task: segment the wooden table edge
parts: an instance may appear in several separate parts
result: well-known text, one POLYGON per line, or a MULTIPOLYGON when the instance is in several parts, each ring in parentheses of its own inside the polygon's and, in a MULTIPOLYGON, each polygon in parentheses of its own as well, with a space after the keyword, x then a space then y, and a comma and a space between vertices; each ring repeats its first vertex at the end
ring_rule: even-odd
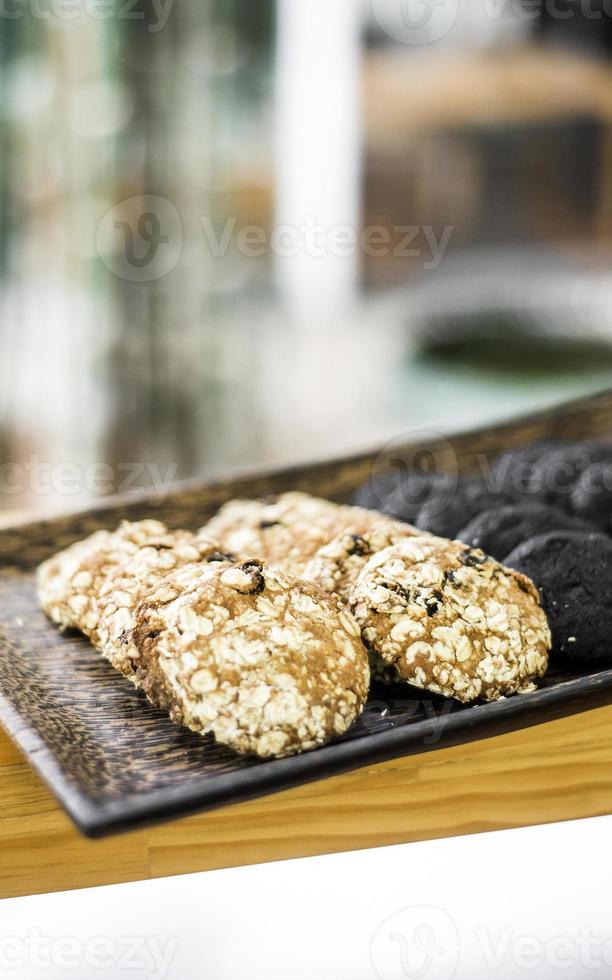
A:
POLYGON ((370 766, 256 800, 177 820, 152 828, 92 841, 80 834, 4 733, 0 734, 0 899, 170 876, 229 867, 492 831, 601 815, 612 812, 612 705, 505 735, 370 766))

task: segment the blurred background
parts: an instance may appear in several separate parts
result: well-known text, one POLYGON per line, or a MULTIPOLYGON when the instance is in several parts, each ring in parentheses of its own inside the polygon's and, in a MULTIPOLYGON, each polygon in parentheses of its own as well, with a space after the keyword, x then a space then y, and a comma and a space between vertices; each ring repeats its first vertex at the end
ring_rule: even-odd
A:
POLYGON ((283 0, 3 0, 0 20, 0 507, 6 516, 50 513, 81 506, 101 494, 160 486, 171 480, 322 457, 377 446, 401 435, 474 426, 612 385, 612 27, 605 0, 329 0, 315 5, 283 0))

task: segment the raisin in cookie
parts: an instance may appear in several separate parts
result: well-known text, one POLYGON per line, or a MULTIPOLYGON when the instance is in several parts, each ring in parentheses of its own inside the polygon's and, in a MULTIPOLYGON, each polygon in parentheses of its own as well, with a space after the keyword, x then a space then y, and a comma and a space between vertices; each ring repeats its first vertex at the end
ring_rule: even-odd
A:
POLYGON ((241 753, 263 756, 285 756, 311 749, 346 731, 362 710, 369 687, 369 664, 358 625, 340 600, 278 568, 272 568, 255 559, 232 565, 189 566, 163 581, 136 609, 134 639, 139 652, 143 687, 152 703, 169 711, 173 720, 201 733, 213 732, 217 740, 241 753))
POLYGON ((389 667, 396 668, 397 677, 413 685, 465 702, 480 698, 491 701, 512 693, 533 690, 533 681, 544 674, 547 667, 550 633, 535 587, 528 579, 460 543, 433 538, 409 538, 375 555, 361 572, 350 603, 368 646, 389 667))
POLYGON ((136 682, 137 651, 130 639, 134 624, 134 612, 139 601, 151 592, 160 581, 185 566, 201 562, 224 562, 228 564, 235 560, 234 556, 222 554, 217 543, 206 539, 203 535, 196 536, 186 531, 176 531, 172 536, 172 545, 163 549, 150 546, 142 548, 113 570, 103 582, 95 599, 91 622, 98 616, 97 626, 91 633, 103 655, 117 669, 136 682))
POLYGON ((347 601, 351 594, 361 571, 371 556, 407 537, 419 536, 425 533, 418 530, 411 525, 382 518, 369 529, 361 532, 354 526, 344 531, 319 550, 306 566, 302 574, 303 579, 314 582, 327 592, 334 593, 347 601))
POLYGON ((538 536, 522 544, 507 557, 507 563, 532 578, 541 591, 543 604, 551 624, 554 655, 577 667, 589 670, 612 666, 612 608, 609 598, 612 593, 612 541, 601 533, 555 532, 538 536))
POLYGON ((328 543, 343 529, 355 525, 360 533, 381 518, 381 514, 361 508, 340 505, 296 491, 286 493, 272 500, 233 500, 226 504, 220 511, 202 530, 205 535, 220 542, 222 549, 246 557, 258 557, 271 564, 286 568, 298 575, 302 573, 307 563, 322 546, 328 543))
POLYGON ((98 591, 108 575, 127 558, 137 553, 141 547, 150 546, 157 548, 172 547, 173 538, 166 525, 156 520, 146 520, 138 522, 123 521, 116 531, 100 530, 51 557, 38 568, 37 575, 38 594, 43 609, 52 620, 64 628, 77 628, 94 638, 98 620, 94 605, 98 591))

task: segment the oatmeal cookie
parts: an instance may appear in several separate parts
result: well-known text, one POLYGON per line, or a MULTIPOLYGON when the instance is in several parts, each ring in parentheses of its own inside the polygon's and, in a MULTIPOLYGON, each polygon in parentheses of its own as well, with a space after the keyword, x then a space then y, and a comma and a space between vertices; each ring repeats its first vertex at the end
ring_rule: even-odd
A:
POLYGON ((357 526, 350 527, 321 548, 305 567, 301 577, 316 584, 326 591, 335 593, 347 602, 351 594, 361 571, 370 558, 375 554, 407 537, 428 535, 407 524, 382 518, 369 529, 360 531, 357 526))
POLYGON ((369 663, 358 625, 340 600, 282 570, 253 559, 230 565, 189 566, 164 580, 136 609, 134 639, 140 655, 142 685, 152 703, 169 711, 173 720, 203 734, 212 731, 218 741, 244 754, 280 757, 311 749, 346 731, 361 712, 367 696, 369 684, 369 663))
POLYGON ((298 575, 302 573, 307 563, 323 545, 328 544, 342 529, 354 526, 360 534, 383 517, 377 512, 335 503, 300 492, 289 492, 270 500, 233 500, 226 504, 220 511, 202 530, 205 535, 218 541, 223 549, 245 557, 258 557, 271 564, 286 568, 298 575))
POLYGON ((361 572, 350 603, 368 646, 387 666, 397 669, 398 677, 415 686, 466 702, 476 699, 495 700, 508 694, 533 690, 533 681, 546 672, 551 634, 534 585, 530 580, 463 544, 434 538, 409 538, 373 556, 361 572))
POLYGON ((141 547, 150 546, 157 548, 171 547, 173 539, 166 525, 156 520, 145 520, 138 522, 123 521, 116 531, 100 530, 55 555, 39 566, 37 573, 37 585, 39 598, 43 609, 52 620, 63 628, 77 628, 89 635, 94 635, 98 620, 94 607, 94 601, 101 586, 108 575, 127 558, 137 553, 141 547))
POLYGON ((162 548, 151 546, 144 547, 112 570, 101 585, 93 604, 92 624, 96 613, 99 621, 91 634, 102 653, 114 667, 136 682, 137 651, 130 638, 134 625, 134 612, 139 601, 150 593, 161 580, 185 566, 201 562, 224 562, 228 564, 235 560, 233 556, 221 553, 218 544, 207 539, 202 535, 196 536, 186 531, 176 531, 172 536, 173 542, 171 546, 162 548))

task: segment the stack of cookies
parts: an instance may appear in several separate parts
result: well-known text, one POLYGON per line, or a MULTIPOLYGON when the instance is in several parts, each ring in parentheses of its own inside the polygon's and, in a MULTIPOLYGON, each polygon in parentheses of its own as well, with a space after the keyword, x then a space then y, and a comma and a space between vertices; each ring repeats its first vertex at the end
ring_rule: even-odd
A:
POLYGON ((339 505, 293 491, 270 501, 230 501, 200 532, 172 531, 159 521, 124 522, 115 532, 100 531, 46 561, 38 571, 39 597, 45 611, 60 627, 80 629, 115 668, 143 690, 152 704, 167 711, 173 720, 242 753, 276 758, 315 748, 344 733, 360 715, 368 695, 371 674, 463 701, 492 700, 531 689, 547 668, 551 634, 532 581, 467 545, 437 537, 370 509, 339 505))

